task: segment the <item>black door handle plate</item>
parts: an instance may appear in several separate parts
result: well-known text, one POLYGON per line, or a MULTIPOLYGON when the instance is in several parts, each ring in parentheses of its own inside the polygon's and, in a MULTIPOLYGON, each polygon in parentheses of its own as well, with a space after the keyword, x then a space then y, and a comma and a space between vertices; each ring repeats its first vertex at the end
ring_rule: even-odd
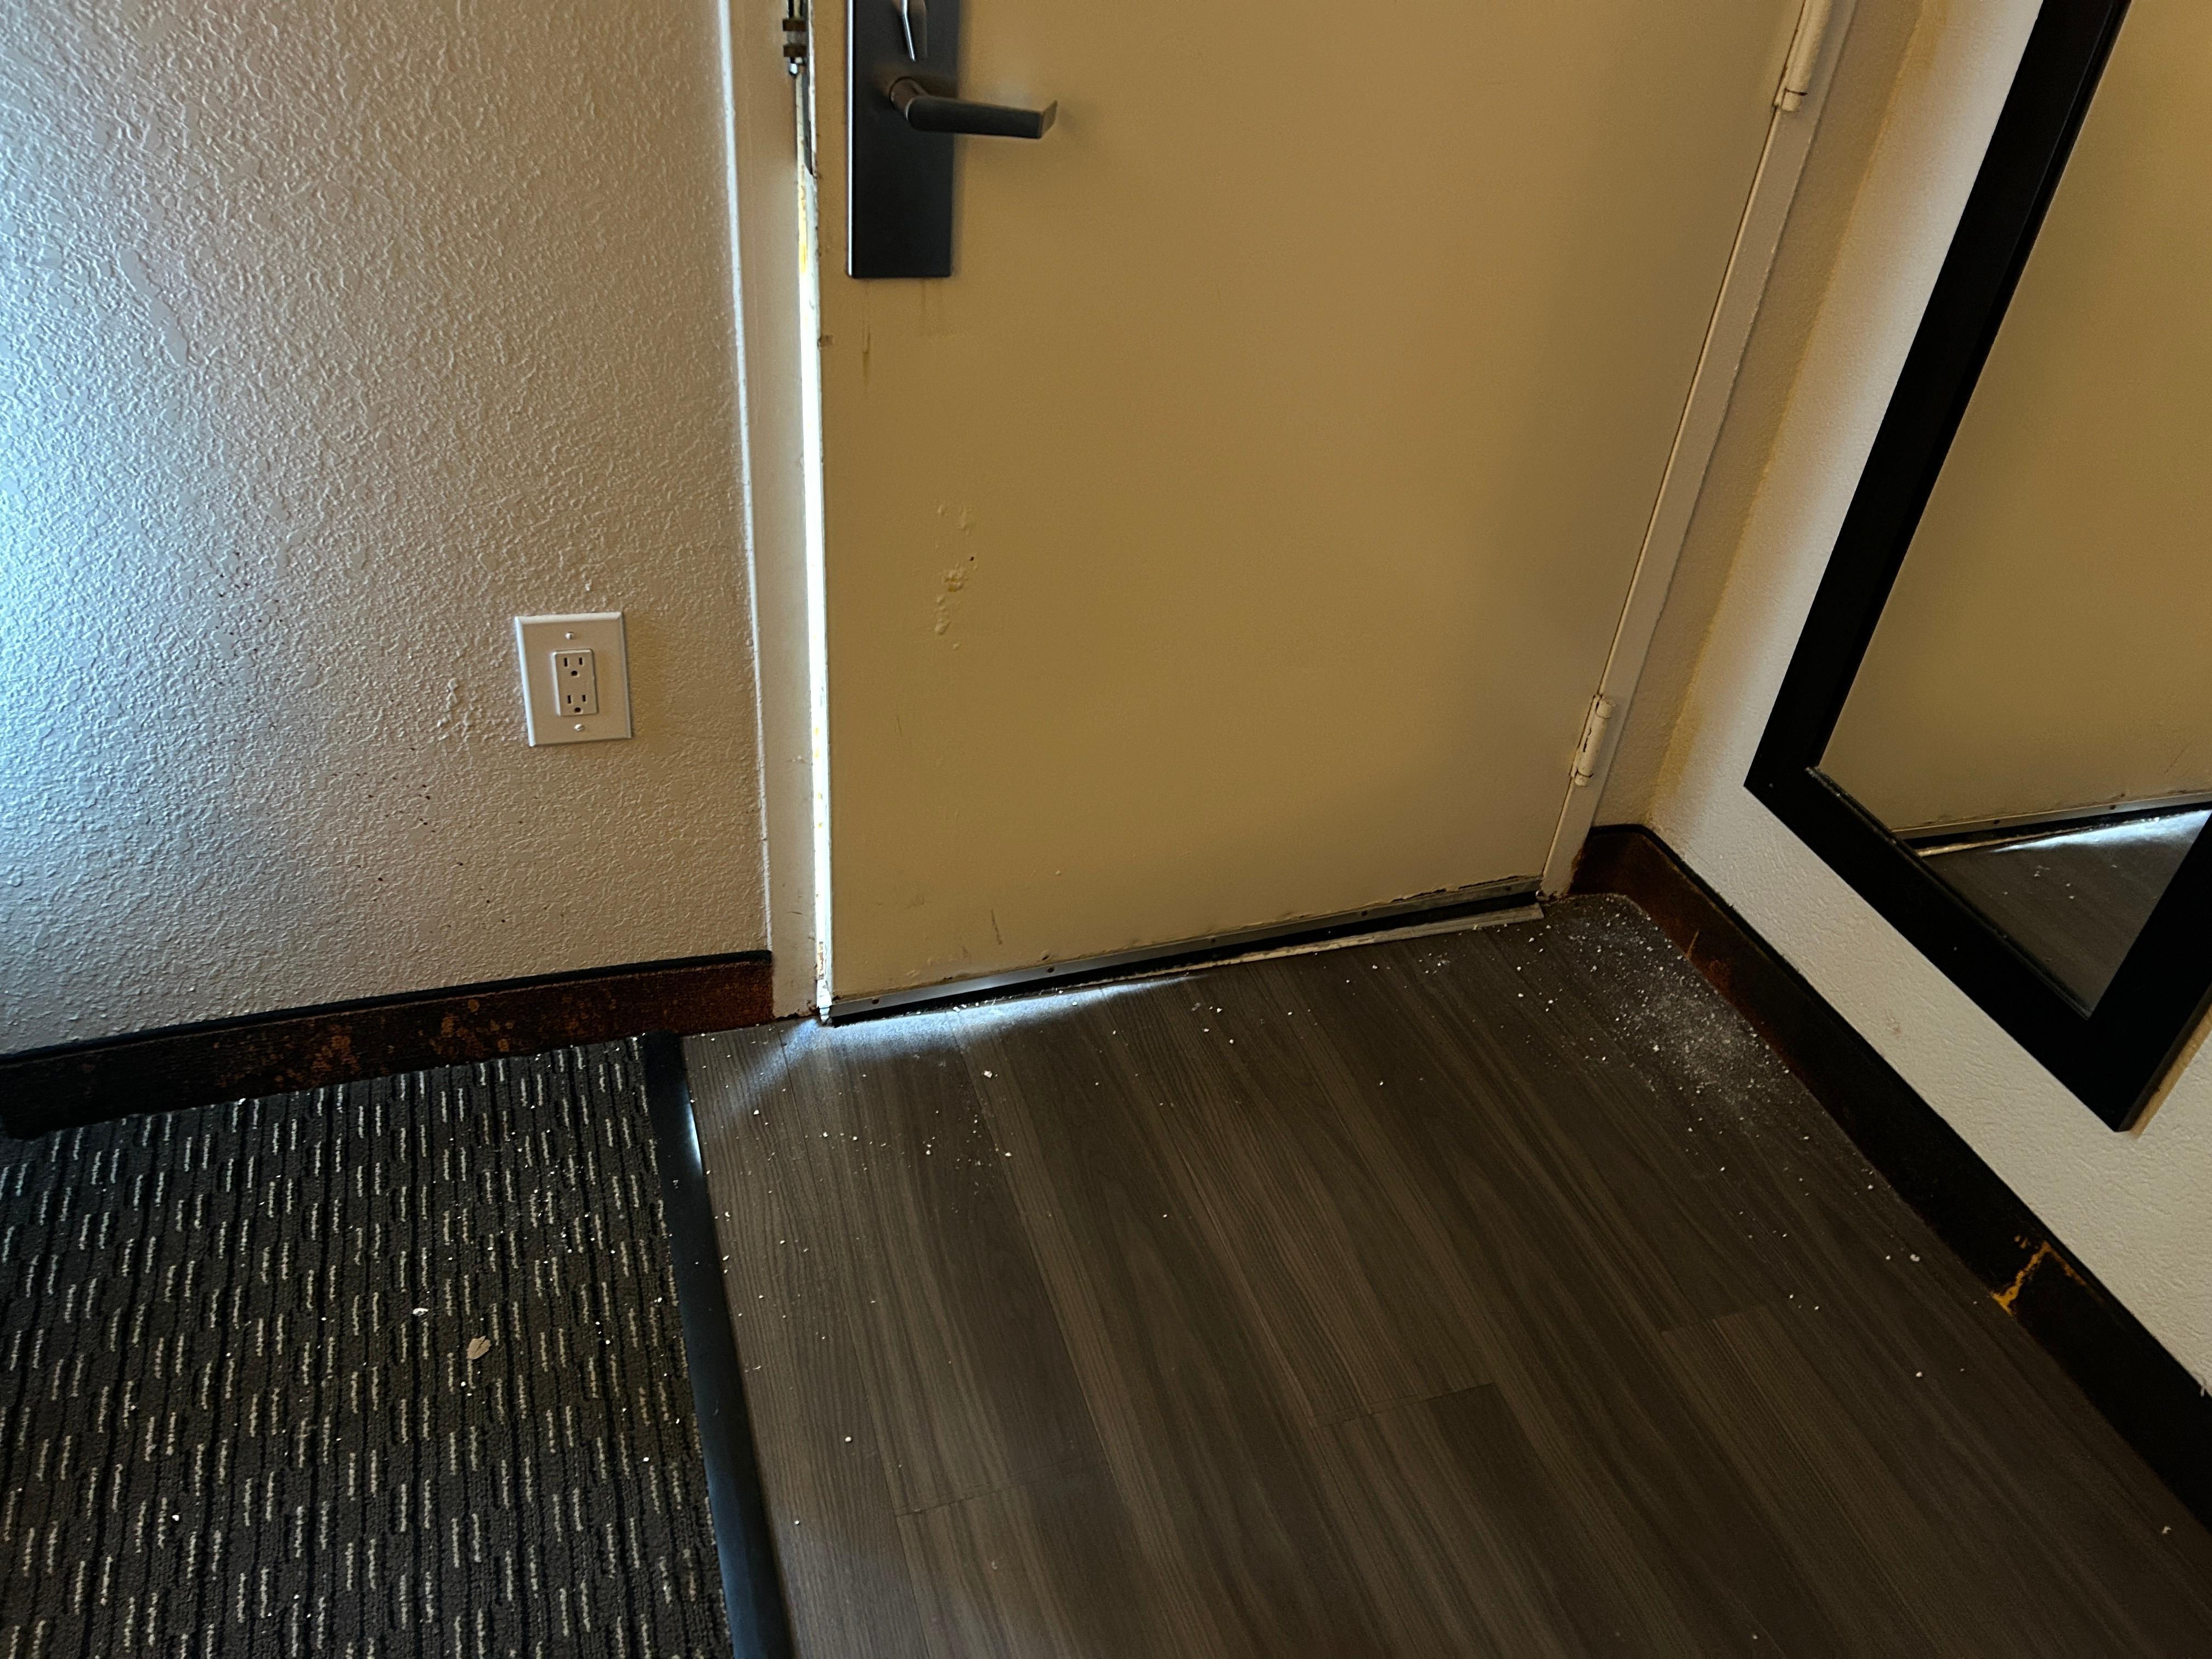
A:
POLYGON ((854 278, 943 277, 952 274, 956 135, 1040 139, 1054 122, 1057 104, 1036 111, 972 101, 957 96, 961 0, 848 0, 847 48, 848 179, 847 270, 854 278))

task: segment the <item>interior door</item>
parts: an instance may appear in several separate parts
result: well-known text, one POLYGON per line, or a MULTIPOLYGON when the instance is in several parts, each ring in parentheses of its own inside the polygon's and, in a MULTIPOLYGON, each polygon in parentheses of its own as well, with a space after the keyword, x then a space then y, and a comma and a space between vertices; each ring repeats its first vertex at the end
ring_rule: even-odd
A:
POLYGON ((819 13, 823 440, 833 985, 848 998, 1537 875, 1761 152, 1799 0, 1578 0, 1571 5, 1421 0, 1375 6, 964 0, 960 94, 1060 112, 1043 139, 958 138, 954 274, 942 280, 857 280, 847 275, 842 10, 819 13))

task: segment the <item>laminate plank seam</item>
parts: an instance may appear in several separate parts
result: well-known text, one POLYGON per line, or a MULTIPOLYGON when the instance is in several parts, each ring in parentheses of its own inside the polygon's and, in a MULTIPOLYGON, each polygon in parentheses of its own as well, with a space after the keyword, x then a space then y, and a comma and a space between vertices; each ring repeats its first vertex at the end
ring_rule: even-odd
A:
POLYGON ((982 1485, 932 1503, 909 1506, 893 1502, 887 1504, 885 1512, 899 1519, 919 1519, 981 1500, 1014 1495, 1086 1472, 1111 1473, 1107 1464, 1097 1456, 1077 1456, 1041 1467, 1035 1473, 1016 1479, 982 1485))

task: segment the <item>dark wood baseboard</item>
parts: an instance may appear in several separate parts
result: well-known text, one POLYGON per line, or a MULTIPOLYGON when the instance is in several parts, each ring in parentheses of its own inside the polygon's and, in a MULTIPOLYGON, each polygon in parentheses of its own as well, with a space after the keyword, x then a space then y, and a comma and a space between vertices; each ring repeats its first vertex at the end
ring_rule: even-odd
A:
POLYGON ((0 1056, 0 1132, 20 1138, 120 1116, 317 1087, 429 1067, 666 1031, 699 1032, 763 1023, 772 1017, 770 963, 764 952, 648 963, 433 991, 185 1026, 0 1056))
POLYGON ((1799 1077, 1869 1160, 2040 1344, 2182 1502, 2212 1527, 2212 1396, 2071 1254, 1966 1142, 1814 988, 1648 830, 1631 826, 1593 831, 1576 870, 1572 891, 1617 893, 1640 906, 1799 1077))

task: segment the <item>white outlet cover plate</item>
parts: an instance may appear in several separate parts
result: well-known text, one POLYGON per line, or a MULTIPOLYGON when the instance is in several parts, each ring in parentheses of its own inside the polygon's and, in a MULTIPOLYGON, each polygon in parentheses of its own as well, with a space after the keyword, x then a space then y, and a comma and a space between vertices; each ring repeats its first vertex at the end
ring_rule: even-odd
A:
POLYGON ((623 612, 517 617, 514 628, 524 695, 528 743, 532 746, 628 738, 633 736, 623 612), (594 652, 600 713, 593 716, 562 717, 553 670, 554 653, 580 648, 594 652))

